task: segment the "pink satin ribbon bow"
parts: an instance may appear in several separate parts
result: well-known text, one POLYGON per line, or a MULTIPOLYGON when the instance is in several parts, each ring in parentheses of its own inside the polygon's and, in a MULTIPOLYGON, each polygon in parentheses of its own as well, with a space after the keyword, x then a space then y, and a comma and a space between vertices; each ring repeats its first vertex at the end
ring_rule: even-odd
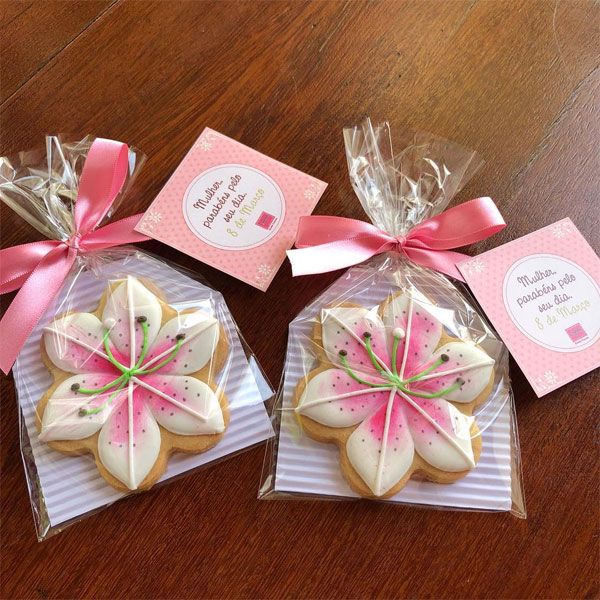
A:
POLYGON ((128 146, 120 142, 99 138, 92 143, 82 171, 74 213, 75 234, 68 240, 47 240, 25 244, 5 249, 0 251, 0 294, 20 289, 0 321, 0 368, 4 373, 8 373, 25 342, 60 289, 79 254, 150 239, 133 229, 142 215, 134 215, 96 229, 110 208, 125 181, 128 168, 128 146))
POLYGON ((393 236, 366 222, 347 218, 328 216, 307 216, 300 219, 295 249, 287 252, 294 276, 327 272, 348 267, 362 262, 378 254, 388 251, 398 251, 415 263, 464 281, 455 264, 469 256, 451 250, 482 240, 503 229, 506 225, 499 211, 490 197, 482 197, 467 202, 445 211, 434 217, 425 220, 411 229, 405 236, 393 236))

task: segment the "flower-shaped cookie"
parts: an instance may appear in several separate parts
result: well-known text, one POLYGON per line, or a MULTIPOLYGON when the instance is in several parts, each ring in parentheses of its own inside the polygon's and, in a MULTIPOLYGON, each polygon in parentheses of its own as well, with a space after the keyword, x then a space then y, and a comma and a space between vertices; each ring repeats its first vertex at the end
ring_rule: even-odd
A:
POLYGON ((54 383, 38 404, 38 425, 41 439, 60 451, 73 454, 93 452, 99 471, 108 483, 121 490, 147 489, 155 483, 165 470, 169 454, 175 451, 198 453, 207 450, 219 441, 228 423, 227 400, 212 380, 226 360, 228 346, 222 327, 217 320, 202 310, 176 311, 159 298, 159 291, 131 276, 110 284, 94 313, 70 313, 55 320, 43 331, 42 352, 45 363, 54 376, 54 383))
POLYGON ((494 362, 479 346, 446 336, 440 321, 432 313, 443 310, 407 295, 397 295, 371 310, 361 306, 345 304, 323 309, 314 331, 320 365, 298 384, 294 401, 295 411, 305 431, 317 441, 335 442, 339 446, 342 471, 352 488, 362 496, 384 498, 397 493, 413 475, 442 483, 449 483, 463 476, 475 466, 481 451, 481 438, 471 410, 487 398, 493 386, 494 362))

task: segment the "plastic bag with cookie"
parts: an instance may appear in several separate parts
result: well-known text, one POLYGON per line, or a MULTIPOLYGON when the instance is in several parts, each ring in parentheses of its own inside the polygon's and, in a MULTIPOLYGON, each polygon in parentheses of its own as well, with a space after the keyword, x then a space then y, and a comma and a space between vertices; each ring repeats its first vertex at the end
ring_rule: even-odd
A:
POLYGON ((355 264, 298 315, 290 325, 286 362, 274 412, 278 436, 268 444, 260 496, 265 499, 298 496, 328 499, 358 498, 457 510, 508 511, 525 519, 517 427, 508 369, 508 351, 477 308, 461 281, 454 263, 461 255, 450 250, 490 235, 503 227, 503 220, 489 198, 480 198, 443 212, 450 201, 481 164, 474 152, 429 134, 418 133, 406 138, 399 153, 393 154, 389 124, 374 126, 368 118, 363 124, 343 130, 351 183, 372 224, 335 217, 308 217, 301 223, 295 249, 289 253, 295 275, 324 272, 355 264))
POLYGON ((141 215, 108 221, 122 198, 126 196, 144 158, 139 152, 118 142, 89 137, 73 143, 51 135, 45 149, 0 159, 0 199, 48 239, 3 250, 2 293, 21 288, 2 319, 2 370, 9 371, 16 355, 13 370, 20 423, 21 449, 38 538, 43 539, 96 510, 130 494, 135 494, 251 447, 273 435, 266 404, 273 392, 257 361, 243 339, 221 295, 192 273, 127 243, 146 239, 132 229, 141 215))

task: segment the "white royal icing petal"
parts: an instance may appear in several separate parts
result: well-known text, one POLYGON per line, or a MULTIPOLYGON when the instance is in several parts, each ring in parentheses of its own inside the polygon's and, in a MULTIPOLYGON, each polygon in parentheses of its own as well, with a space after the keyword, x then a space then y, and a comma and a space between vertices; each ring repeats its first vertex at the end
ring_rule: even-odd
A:
POLYGON ((114 369, 107 360, 104 350, 103 341, 104 328, 100 320, 92 313, 73 313, 64 317, 57 319, 45 328, 43 336, 44 346, 51 361, 61 370, 73 373, 110 371, 114 369))
POLYGON ((396 395, 392 400, 388 402, 373 415, 356 428, 347 440, 346 451, 351 464, 376 497, 382 496, 401 480, 405 476, 413 461, 414 455, 414 447, 401 402, 396 395))
POLYGON ((103 324, 110 329, 110 338, 112 343, 121 354, 130 358, 130 366, 134 365, 140 354, 143 341, 143 332, 141 324, 137 322, 137 317, 146 317, 146 322, 148 329, 148 346, 152 345, 161 327, 162 311, 160 303, 154 294, 133 276, 128 276, 123 282, 119 283, 108 297, 102 316, 103 324), (135 352, 130 351, 133 345, 135 352))
POLYGON ((406 408, 406 415, 416 451, 423 459, 431 465, 446 472, 458 472, 470 469, 475 466, 470 429, 475 418, 463 414, 456 407, 442 399, 426 399, 411 397, 411 401, 406 408))
POLYGON ((370 341, 373 352, 378 358, 378 364, 386 369, 389 365, 386 337, 384 325, 375 308, 370 310, 362 307, 341 307, 322 309, 321 316, 323 346, 328 358, 333 364, 341 366, 343 362, 340 358, 340 351, 345 352, 345 360, 350 367, 364 373, 378 373, 372 362, 366 349, 364 333, 370 334, 370 341))
POLYGON ((112 398, 115 388, 103 393, 94 395, 84 395, 72 390, 73 383, 83 388, 99 388, 114 380, 114 376, 110 374, 96 374, 92 373, 76 375, 67 379, 57 386, 45 406, 41 424, 40 439, 44 441, 63 440, 76 440, 83 439, 92 435, 103 425, 109 416, 114 406, 119 404, 125 392, 121 390, 116 397, 112 398), (104 407, 99 412, 85 415, 80 414, 81 409, 93 409, 99 407, 104 407))
POLYGON ((202 435, 220 433, 225 429, 223 414, 219 401, 214 391, 205 383, 193 377, 179 376, 159 375, 155 376, 143 376, 136 382, 139 386, 135 391, 150 408, 155 418, 162 427, 174 433, 182 435, 202 435))
POLYGON ((412 389, 435 393, 448 388, 456 384, 459 378, 464 382, 461 386, 443 396, 447 400, 454 402, 467 403, 471 402, 477 398, 489 383, 494 367, 494 360, 474 344, 462 342, 450 342, 441 346, 431 357, 430 362, 433 363, 443 355, 447 356, 448 360, 420 380, 412 385, 412 389))
POLYGON ((162 367, 160 372, 165 373, 185 375, 200 370, 209 362, 215 350, 219 340, 220 328, 217 320, 203 311, 198 310, 190 313, 181 313, 166 322, 160 330, 150 350, 142 368, 149 368, 159 363, 170 355, 176 346, 176 336, 181 334, 185 336, 175 357, 162 367))
POLYGON ((110 417, 101 430, 98 441, 98 449, 101 462, 110 473, 130 489, 135 490, 146 477, 156 462, 159 454, 161 443, 161 434, 157 423, 146 404, 136 399, 132 384, 130 382, 127 397, 112 412, 110 417))
POLYGON ((327 426, 338 428, 357 424, 387 401, 392 386, 384 389, 368 387, 357 382, 341 369, 329 369, 319 373, 309 380, 300 398, 296 412, 327 426))
POLYGON ((400 295, 395 297, 385 306, 383 320, 388 332, 388 345, 391 356, 395 334, 400 338, 397 347, 396 363, 398 368, 398 372, 406 376, 431 355, 439 343, 443 328, 441 322, 428 311, 422 303, 407 295, 400 295))

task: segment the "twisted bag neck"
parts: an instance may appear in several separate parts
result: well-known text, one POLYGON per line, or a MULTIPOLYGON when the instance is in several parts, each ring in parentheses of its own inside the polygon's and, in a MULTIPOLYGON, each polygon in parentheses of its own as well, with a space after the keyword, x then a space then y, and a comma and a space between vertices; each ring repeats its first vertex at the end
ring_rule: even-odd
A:
POLYGON ((0 251, 2 270, 0 277, 0 294, 20 289, 0 322, 0 338, 3 342, 0 351, 0 369, 7 374, 25 342, 59 291, 79 254, 149 239, 133 230, 142 215, 138 214, 97 228, 99 224, 106 215, 124 184, 128 170, 128 146, 121 142, 98 138, 93 143, 87 155, 80 179, 74 213, 75 232, 68 240, 46 240, 17 246, 0 251))
POLYGON ((294 276, 323 273, 353 266, 383 252, 394 251, 401 253, 409 260, 423 267, 429 268, 464 281, 455 264, 469 256, 451 250, 480 241, 498 232, 507 225, 491 197, 480 197, 464 203, 423 221, 401 236, 393 236, 370 223, 341 217, 325 216, 307 216, 300 219, 295 249, 287 252, 294 276))

